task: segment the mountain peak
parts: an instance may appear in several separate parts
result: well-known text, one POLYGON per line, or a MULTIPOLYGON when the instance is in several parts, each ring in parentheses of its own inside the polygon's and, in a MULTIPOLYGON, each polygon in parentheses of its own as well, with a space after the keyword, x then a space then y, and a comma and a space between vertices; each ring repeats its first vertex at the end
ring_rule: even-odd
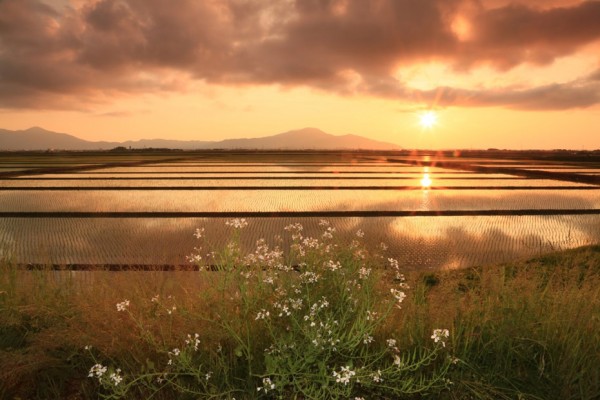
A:
POLYGON ((306 136, 332 136, 317 128, 311 127, 300 128, 302 129, 291 130, 274 136, 301 136, 299 135, 306 136))
POLYGON ((52 131, 49 131, 41 127, 37 126, 33 126, 23 131, 23 132, 36 133, 49 133, 52 131))

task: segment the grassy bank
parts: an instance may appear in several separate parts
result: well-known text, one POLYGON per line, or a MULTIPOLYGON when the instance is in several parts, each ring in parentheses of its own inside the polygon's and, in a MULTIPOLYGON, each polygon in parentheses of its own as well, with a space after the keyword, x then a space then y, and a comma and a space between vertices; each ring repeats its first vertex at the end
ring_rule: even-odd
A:
POLYGON ((292 237, 293 246, 285 251, 260 241, 252 254, 241 254, 237 245, 244 229, 242 221, 231 222, 232 242, 212 256, 204 233, 198 230, 198 248, 191 257, 200 265, 218 265, 218 271, 190 272, 115 272, 21 271, 4 262, 0 274, 0 398, 140 398, 168 399, 205 398, 372 398, 591 399, 600 398, 600 246, 571 250, 521 262, 454 271, 406 273, 380 249, 365 249, 360 231, 352 243, 337 243, 334 228, 324 224, 321 238, 304 238, 300 225, 290 226, 284 234, 292 237))

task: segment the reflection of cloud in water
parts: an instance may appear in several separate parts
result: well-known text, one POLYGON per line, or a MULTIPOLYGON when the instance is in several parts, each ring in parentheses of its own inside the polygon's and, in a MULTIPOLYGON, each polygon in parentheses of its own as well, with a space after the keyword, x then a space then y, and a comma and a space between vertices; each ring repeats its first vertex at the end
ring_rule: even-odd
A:
MULTIPOLYGON (((353 239, 356 231, 361 228, 365 233, 364 239, 372 248, 383 242, 389 246, 386 256, 398 258, 401 264, 409 268, 447 268, 508 261, 516 258, 537 255, 545 252, 600 242, 600 215, 584 216, 511 216, 368 218, 330 218, 331 223, 337 230, 337 236, 344 244, 353 239)), ((224 246, 230 237, 231 229, 226 227, 222 218, 206 219, 167 218, 163 219, 104 219, 64 218, 60 219, 2 219, 0 226, 0 237, 4 247, 2 254, 12 254, 13 261, 22 263, 93 264, 185 264, 185 256, 191 253, 195 246, 202 246, 205 252, 224 246), (205 227, 207 244, 194 239, 193 234, 196 227, 205 227)), ((257 218, 249 220, 250 224, 242 233, 242 245, 246 252, 252 251, 259 237, 271 241, 278 234, 286 238, 284 248, 289 245, 289 236, 282 227, 297 221, 305 226, 304 235, 320 238, 323 231, 318 218, 257 218)))

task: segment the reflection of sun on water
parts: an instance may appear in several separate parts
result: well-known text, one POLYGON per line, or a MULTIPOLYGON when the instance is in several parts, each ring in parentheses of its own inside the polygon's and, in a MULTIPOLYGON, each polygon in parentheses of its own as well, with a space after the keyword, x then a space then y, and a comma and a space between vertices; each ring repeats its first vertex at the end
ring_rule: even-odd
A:
POLYGON ((429 173, 425 173, 423 176, 423 177, 420 182, 421 182, 421 187, 422 185, 423 189, 428 189, 431 185, 432 182, 430 178, 429 173))

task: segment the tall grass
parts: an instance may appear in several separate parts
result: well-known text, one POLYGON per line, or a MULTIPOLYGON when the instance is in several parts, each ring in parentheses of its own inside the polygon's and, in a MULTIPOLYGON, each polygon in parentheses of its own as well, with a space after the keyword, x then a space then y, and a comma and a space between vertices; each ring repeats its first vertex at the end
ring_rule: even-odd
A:
POLYGON ((135 399, 248 398, 444 398, 594 399, 600 397, 600 246, 576 250, 509 265, 452 271, 403 273, 396 260, 387 258, 384 249, 365 249, 361 230, 351 242, 338 242, 335 228, 323 221, 320 237, 307 238, 299 224, 288 225, 285 240, 259 241, 251 254, 243 253, 239 245, 245 231, 245 220, 229 220, 230 244, 217 251, 209 243, 211 233, 197 230, 198 245, 189 259, 204 269, 199 272, 116 272, 22 271, 3 263, 0 275, 0 398, 131 398, 135 399))

